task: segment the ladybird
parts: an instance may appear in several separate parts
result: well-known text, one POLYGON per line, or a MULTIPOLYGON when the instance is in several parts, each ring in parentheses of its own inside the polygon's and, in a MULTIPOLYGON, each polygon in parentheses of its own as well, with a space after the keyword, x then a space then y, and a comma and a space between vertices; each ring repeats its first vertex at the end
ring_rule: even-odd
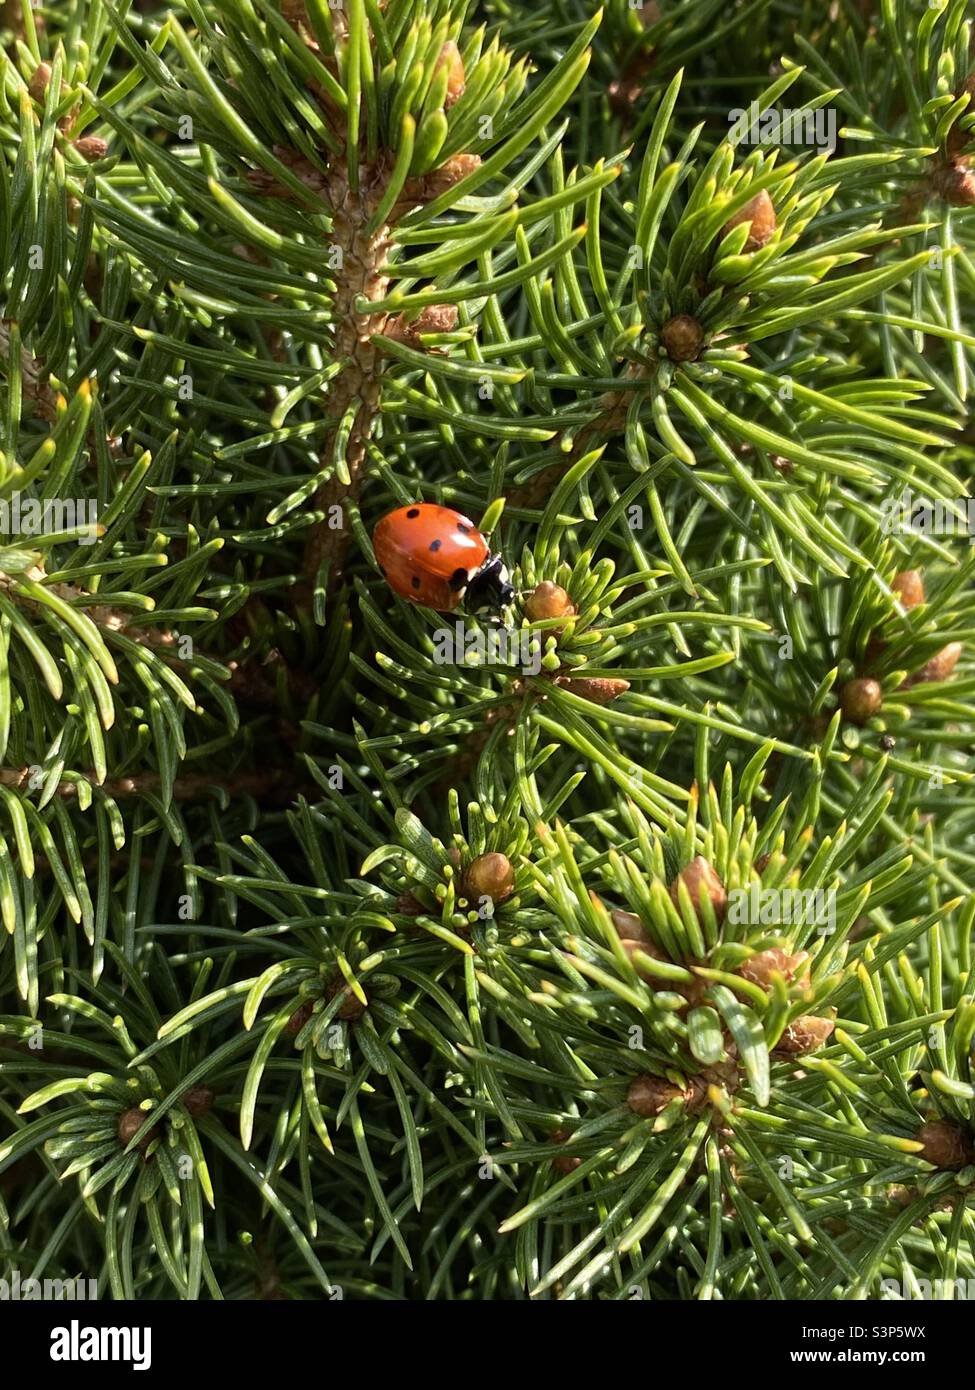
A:
POLYGON ((378 566, 391 589, 401 597, 443 613, 464 605, 470 612, 498 611, 511 603, 514 595, 502 557, 491 554, 487 540, 468 518, 453 509, 438 504, 418 502, 395 509, 380 520, 373 531, 373 547, 378 566))

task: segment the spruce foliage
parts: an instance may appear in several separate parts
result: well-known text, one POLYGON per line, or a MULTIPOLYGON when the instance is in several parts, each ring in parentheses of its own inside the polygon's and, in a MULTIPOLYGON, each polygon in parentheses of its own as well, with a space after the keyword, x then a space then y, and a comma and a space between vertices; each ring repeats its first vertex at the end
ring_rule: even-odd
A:
POLYGON ((974 569, 970 401, 975 387, 975 57, 967 0, 642 0, 537 0, 72 0, 47 6, 2 0, 0 36, 0 1272, 92 1278, 111 1299, 856 1299, 975 1275, 974 569), (469 515, 506 559, 517 596, 505 624, 448 615, 404 602, 383 579, 370 537, 382 515, 420 499, 469 515), (830 141, 780 138, 784 111, 797 131, 833 130, 830 141))

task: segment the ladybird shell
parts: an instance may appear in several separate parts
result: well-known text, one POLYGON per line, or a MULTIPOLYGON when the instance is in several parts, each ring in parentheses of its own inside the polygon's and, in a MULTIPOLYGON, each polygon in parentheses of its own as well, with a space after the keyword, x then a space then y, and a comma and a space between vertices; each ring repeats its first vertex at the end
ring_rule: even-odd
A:
POLYGON ((447 613, 459 606, 470 581, 489 559, 489 547, 484 537, 467 517, 451 508, 431 503, 415 503, 394 510, 381 519, 373 532, 373 546, 377 562, 388 584, 401 598, 447 613))

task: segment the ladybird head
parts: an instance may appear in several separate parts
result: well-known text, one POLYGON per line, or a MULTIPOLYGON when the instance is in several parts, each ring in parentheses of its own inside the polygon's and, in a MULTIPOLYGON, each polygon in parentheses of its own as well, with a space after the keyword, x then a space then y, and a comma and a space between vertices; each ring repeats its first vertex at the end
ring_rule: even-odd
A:
POLYGON ((465 593, 465 607, 473 614, 486 612, 499 613, 511 605, 515 596, 515 591, 509 580, 507 569, 501 555, 493 555, 470 580, 465 593))

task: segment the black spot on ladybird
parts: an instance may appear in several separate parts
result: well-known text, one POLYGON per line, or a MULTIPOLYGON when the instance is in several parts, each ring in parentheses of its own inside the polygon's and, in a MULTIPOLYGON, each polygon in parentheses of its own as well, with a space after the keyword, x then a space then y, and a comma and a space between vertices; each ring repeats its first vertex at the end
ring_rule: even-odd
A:
POLYGON ((462 522, 458 522, 457 527, 458 532, 464 535, 469 534, 473 529, 472 527, 462 522))
POLYGON ((420 578, 414 575, 411 579, 411 584, 412 588, 417 590, 420 588, 421 584, 420 578))
POLYGON ((458 567, 452 575, 449 581, 449 585, 452 590, 460 590, 468 583, 468 574, 465 568, 458 567))
POLYGON ((416 506, 407 510, 406 515, 408 519, 414 519, 420 515, 420 510, 416 506))
POLYGON ((429 548, 430 551, 436 553, 440 549, 442 545, 442 540, 436 539, 430 543, 429 548))

